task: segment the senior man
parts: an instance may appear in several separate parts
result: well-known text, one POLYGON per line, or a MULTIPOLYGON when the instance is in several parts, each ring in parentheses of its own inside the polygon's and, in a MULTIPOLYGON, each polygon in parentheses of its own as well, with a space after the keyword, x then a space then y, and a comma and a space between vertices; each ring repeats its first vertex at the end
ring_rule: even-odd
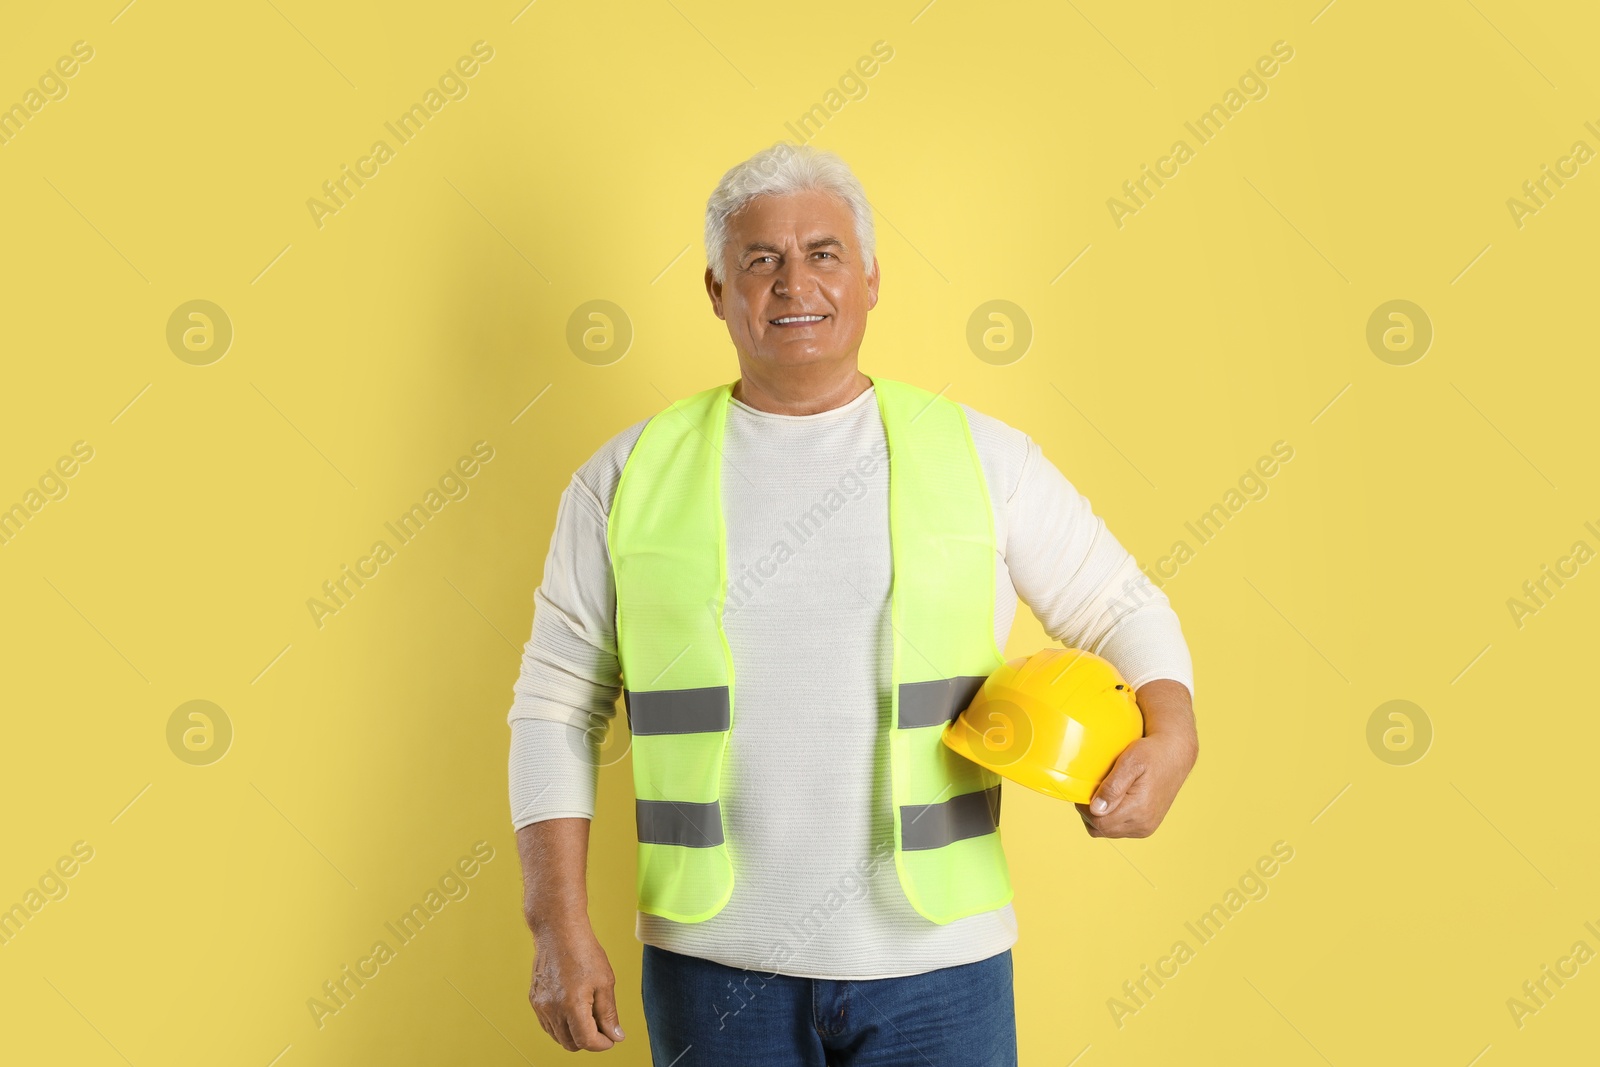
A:
POLYGON ((701 391, 614 435, 579 469, 563 492, 511 711, 510 793, 536 953, 530 1000, 543 1028, 567 1050, 604 1050, 623 1040, 611 968, 587 918, 586 861, 603 731, 622 695, 630 724, 638 848, 636 935, 643 943, 642 992, 651 1054, 658 1067, 921 1064, 1016 1064, 1011 948, 1018 934, 998 828, 998 792, 971 791, 968 762, 929 740, 963 702, 957 683, 998 664, 1020 596, 1054 639, 1107 657, 1133 685, 1147 725, 1079 815, 1091 837, 1145 837, 1159 825, 1197 757, 1190 656, 1172 607, 1028 434, 935 392, 858 370, 859 348, 880 287, 870 204, 849 168, 835 156, 781 142, 727 171, 706 205, 707 292, 737 351, 739 380, 701 391))

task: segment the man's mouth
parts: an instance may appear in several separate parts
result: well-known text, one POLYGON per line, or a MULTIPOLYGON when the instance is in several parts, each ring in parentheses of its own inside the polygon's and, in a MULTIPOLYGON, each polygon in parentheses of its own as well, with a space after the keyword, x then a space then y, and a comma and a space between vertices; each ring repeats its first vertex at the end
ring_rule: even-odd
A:
POLYGON ((786 328, 804 327, 817 324, 826 319, 827 315, 814 314, 812 315, 791 315, 769 320, 770 325, 786 328))

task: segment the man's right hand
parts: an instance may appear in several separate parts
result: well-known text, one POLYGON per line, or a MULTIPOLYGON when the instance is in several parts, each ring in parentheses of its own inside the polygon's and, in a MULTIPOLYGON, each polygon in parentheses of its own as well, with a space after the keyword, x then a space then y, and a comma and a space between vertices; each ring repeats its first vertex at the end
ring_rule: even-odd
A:
POLYGON ((620 1026, 614 994, 615 978, 607 957, 587 921, 558 930, 547 930, 535 937, 536 954, 529 1000, 544 1030, 567 1051, 605 1051, 626 1036, 620 1026))

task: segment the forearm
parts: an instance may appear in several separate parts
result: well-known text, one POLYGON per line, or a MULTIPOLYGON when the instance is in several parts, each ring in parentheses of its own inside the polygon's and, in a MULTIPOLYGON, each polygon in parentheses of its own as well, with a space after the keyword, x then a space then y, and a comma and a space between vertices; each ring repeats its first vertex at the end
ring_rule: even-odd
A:
POLYGON ((586 874, 590 819, 568 817, 546 819, 526 825, 516 832, 524 882, 524 917, 536 940, 588 926, 586 874))
POLYGON ((1193 765, 1198 755, 1198 738, 1190 691, 1183 683, 1170 679, 1156 679, 1138 687, 1134 692, 1145 722, 1145 737, 1161 736, 1178 745, 1179 750, 1185 754, 1189 765, 1193 765))

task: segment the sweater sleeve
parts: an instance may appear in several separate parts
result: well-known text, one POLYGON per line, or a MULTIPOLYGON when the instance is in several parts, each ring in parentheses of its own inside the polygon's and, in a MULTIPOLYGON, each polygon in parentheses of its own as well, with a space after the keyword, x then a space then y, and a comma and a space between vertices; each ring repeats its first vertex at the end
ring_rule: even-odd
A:
POLYGON ((582 478, 576 475, 562 494, 540 586, 536 589, 532 635, 525 645, 508 720, 512 728, 509 768, 511 810, 514 828, 549 818, 575 816, 593 818, 598 772, 597 746, 613 719, 622 685, 614 631, 615 591, 608 558, 604 506, 582 478))
POLYGON ((1031 608, 1051 637, 1064 645, 1092 652, 1110 661, 1135 689, 1156 679, 1174 679, 1194 691, 1191 657, 1177 616, 1165 594, 1150 581, 1090 505, 1029 437, 1020 478, 1007 504, 1006 562, 1019 598, 1031 608))

